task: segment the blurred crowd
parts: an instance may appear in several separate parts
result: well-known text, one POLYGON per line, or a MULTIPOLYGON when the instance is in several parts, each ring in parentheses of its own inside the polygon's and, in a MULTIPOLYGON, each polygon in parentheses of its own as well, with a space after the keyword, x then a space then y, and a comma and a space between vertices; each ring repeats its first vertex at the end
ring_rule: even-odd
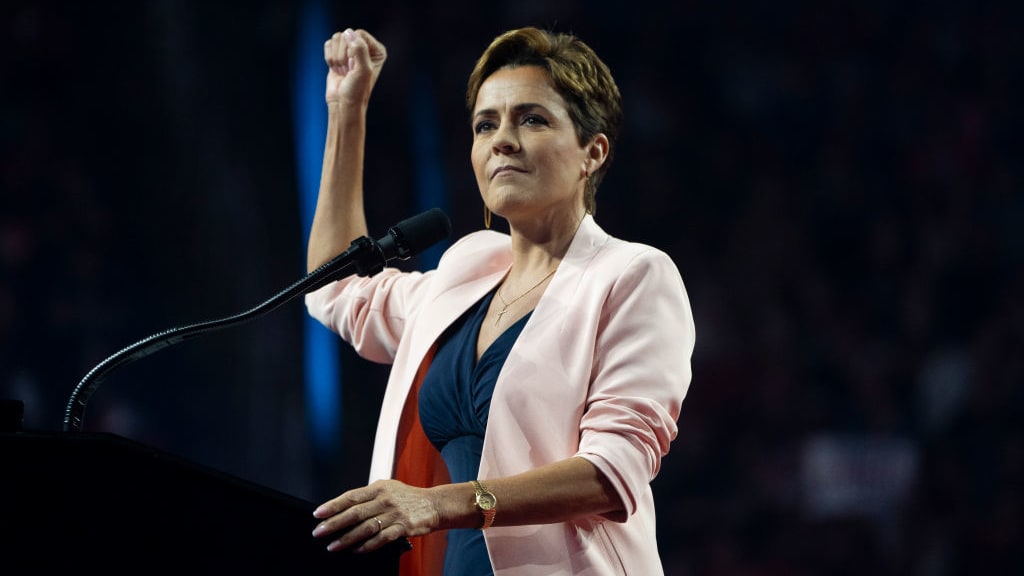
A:
MULTIPOLYGON (((625 95, 626 122, 620 148, 598 196, 597 221, 614 235, 659 246, 674 258, 688 287, 698 329, 691 390, 683 408, 679 436, 655 481, 662 554, 668 575, 954 574, 1023 573, 1024 384, 1024 196, 1021 192, 1021 6, 1011 2, 772 2, 584 3, 566 0, 497 7, 389 1, 366 7, 335 3, 331 27, 366 26, 388 45, 390 56, 372 108, 366 187, 382 201, 367 208, 379 228, 415 212, 411 126, 424 120, 412 101, 431 100, 456 233, 480 227, 480 207, 468 163, 469 131, 461 96, 474 56, 503 29, 532 23, 578 34, 605 58, 625 95)), ((0 115, 0 396, 26 400, 26 427, 55 428, 68 393, 87 369, 129 342, 171 325, 241 311, 298 278, 304 260, 295 188, 289 94, 299 6, 263 2, 241 6, 159 2, 123 6, 17 2, 3 9, 0 115)), ((97 398, 96 424, 314 499, 363 480, 378 396, 357 385, 382 378, 382 370, 345 356, 343 465, 320 467, 304 445, 299 333, 303 310, 297 305, 236 340, 218 340, 141 368, 97 398)))

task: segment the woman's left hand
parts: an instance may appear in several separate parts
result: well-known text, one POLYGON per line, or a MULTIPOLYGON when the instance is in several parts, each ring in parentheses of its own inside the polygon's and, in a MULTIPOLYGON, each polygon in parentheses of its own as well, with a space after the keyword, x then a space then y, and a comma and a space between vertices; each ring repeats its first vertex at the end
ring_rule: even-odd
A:
POLYGON ((395 480, 379 480, 365 487, 348 491, 320 505, 314 512, 314 517, 322 520, 313 531, 313 537, 337 536, 328 546, 328 550, 337 551, 355 546, 354 552, 366 552, 374 550, 403 537, 424 535, 437 528, 440 521, 439 507, 431 490, 411 486, 395 480))

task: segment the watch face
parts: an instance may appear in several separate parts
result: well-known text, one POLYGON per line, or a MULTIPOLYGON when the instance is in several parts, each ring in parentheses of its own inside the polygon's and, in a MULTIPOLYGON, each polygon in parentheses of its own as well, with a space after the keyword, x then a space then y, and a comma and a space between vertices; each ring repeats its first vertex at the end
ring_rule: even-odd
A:
POLYGON ((496 503, 496 499, 492 494, 488 493, 482 493, 477 495, 477 505, 483 510, 489 510, 495 507, 496 503))

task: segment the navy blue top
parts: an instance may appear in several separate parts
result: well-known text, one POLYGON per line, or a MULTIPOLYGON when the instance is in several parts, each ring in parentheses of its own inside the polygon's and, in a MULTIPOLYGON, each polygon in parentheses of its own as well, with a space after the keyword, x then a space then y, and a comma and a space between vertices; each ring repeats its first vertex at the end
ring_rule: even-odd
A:
MULTIPOLYGON (((475 359, 479 328, 493 297, 492 291, 450 327, 441 338, 434 358, 421 385, 418 401, 420 420, 427 437, 441 453, 453 483, 467 482, 477 478, 492 393, 499 373, 530 314, 508 327, 486 350, 478 363, 475 359)), ((454 529, 447 532, 447 546, 444 563, 444 576, 484 576, 493 574, 487 553, 482 531, 475 529, 454 529)))

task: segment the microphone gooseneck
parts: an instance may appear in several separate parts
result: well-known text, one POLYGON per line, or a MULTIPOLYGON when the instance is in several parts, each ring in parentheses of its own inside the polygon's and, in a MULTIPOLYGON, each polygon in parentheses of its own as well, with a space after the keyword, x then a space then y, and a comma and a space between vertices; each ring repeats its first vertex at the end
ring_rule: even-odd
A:
POLYGON ((263 316, 298 296, 311 292, 331 282, 355 273, 361 276, 371 276, 381 271, 387 262, 396 258, 406 260, 448 237, 452 228, 448 217, 437 207, 397 223, 388 230, 387 235, 376 241, 364 236, 353 241, 347 250, 264 302, 244 312, 224 318, 182 326, 151 335, 113 354, 97 365, 81 380, 69 398, 65 412, 63 431, 81 432, 87 402, 104 378, 115 369, 173 345, 200 335, 238 325, 263 316))

